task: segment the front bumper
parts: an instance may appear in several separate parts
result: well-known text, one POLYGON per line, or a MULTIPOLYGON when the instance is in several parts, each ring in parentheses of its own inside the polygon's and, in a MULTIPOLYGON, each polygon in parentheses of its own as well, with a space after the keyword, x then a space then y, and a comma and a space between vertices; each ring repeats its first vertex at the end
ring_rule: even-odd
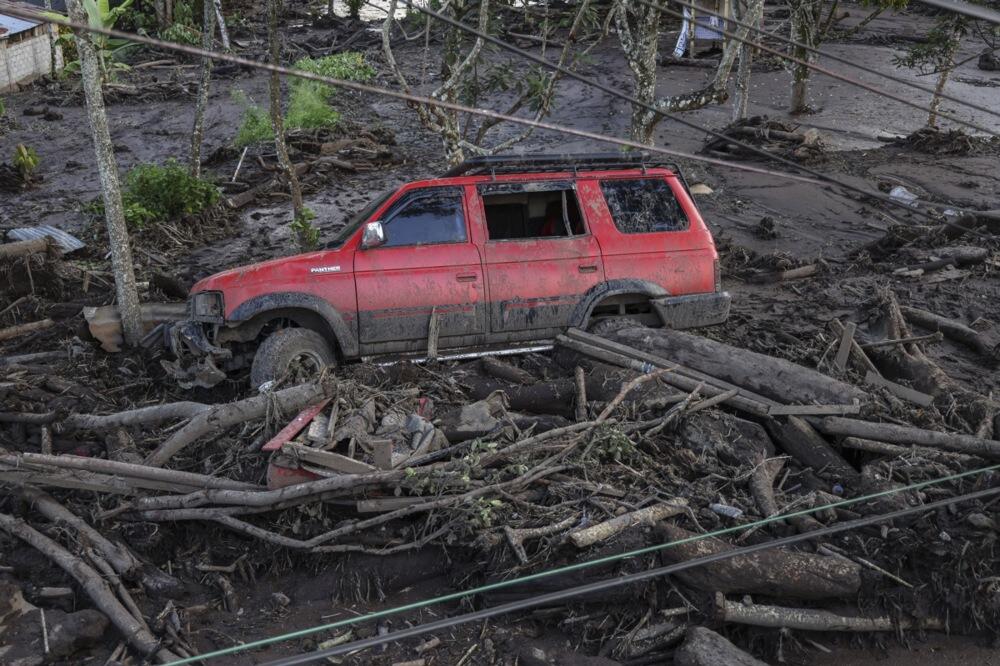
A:
POLYGON ((714 292, 712 293, 661 297, 651 301, 653 307, 666 327, 676 329, 682 329, 702 327, 723 323, 728 317, 731 301, 731 297, 728 292, 714 292))
POLYGON ((161 364, 168 374, 174 378, 182 388, 189 389, 195 387, 211 388, 227 378, 225 373, 216 363, 232 359, 232 351, 213 345, 206 334, 206 328, 212 324, 189 320, 174 322, 166 332, 165 339, 167 345, 175 357, 175 361, 161 360, 161 364))

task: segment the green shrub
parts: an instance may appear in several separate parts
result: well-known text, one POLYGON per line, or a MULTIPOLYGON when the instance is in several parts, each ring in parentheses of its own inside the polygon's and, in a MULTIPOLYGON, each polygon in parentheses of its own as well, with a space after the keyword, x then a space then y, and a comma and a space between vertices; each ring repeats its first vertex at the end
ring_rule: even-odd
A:
POLYGON ((332 128, 339 122, 342 115, 327 103, 333 92, 329 86, 313 81, 300 80, 292 88, 286 119, 286 127, 293 129, 309 129, 332 128))
MULTIPOLYGON (((288 107, 285 117, 285 130, 304 129, 327 129, 335 127, 341 119, 341 114, 329 104, 335 92, 333 87, 320 82, 300 79, 291 79, 288 107)), ((295 68, 316 74, 335 78, 359 81, 370 81, 375 75, 375 69, 365 62, 363 54, 355 52, 345 52, 316 59, 304 58, 294 63, 295 68)), ((234 90, 233 99, 244 108, 242 120, 234 141, 235 147, 240 148, 260 142, 273 140, 273 130, 268 112, 252 102, 243 91, 234 90)))
POLYGON ((160 39, 169 42, 188 45, 200 45, 200 32, 192 26, 175 22, 164 30, 159 32, 160 39))
POLYGON ((314 212, 308 208, 304 208, 301 215, 296 217, 291 224, 290 227, 297 237, 301 250, 312 250, 318 247, 320 232, 311 222, 316 216, 314 212))
POLYGON ((220 200, 220 191, 212 184, 199 178, 192 177, 185 168, 172 159, 163 165, 143 164, 135 167, 128 173, 123 199, 126 221, 131 227, 142 228, 152 223, 163 222, 198 213, 220 200))

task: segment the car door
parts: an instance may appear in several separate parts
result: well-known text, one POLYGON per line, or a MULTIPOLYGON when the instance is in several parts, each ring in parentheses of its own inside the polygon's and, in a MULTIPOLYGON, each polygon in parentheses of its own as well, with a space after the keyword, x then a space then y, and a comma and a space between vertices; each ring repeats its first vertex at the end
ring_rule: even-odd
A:
POLYGON ((386 239, 384 245, 356 251, 354 262, 359 315, 359 336, 363 354, 392 351, 417 351, 426 349, 432 311, 438 320, 439 347, 472 345, 481 342, 486 330, 483 270, 478 248, 471 241, 461 187, 424 187, 403 191, 380 216, 386 239))
POLYGON ((490 183, 477 186, 475 197, 486 227, 484 251, 490 301, 489 312, 491 337, 496 341, 527 339, 551 335, 552 331, 569 325, 572 313, 586 291, 604 280, 604 267, 599 244, 591 233, 578 201, 574 183, 570 179, 524 183, 490 183))

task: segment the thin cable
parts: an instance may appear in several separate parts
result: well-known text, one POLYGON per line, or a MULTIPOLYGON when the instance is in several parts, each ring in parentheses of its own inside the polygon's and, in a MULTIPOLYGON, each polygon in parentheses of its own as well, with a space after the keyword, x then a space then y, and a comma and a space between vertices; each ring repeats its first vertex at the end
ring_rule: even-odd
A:
MULTIPOLYGON (((161 40, 142 35, 74 22, 70 20, 24 9, 0 2, 0 6, 8 15, 60 25, 74 29, 132 41, 199 57, 205 57, 293 77, 316 81, 330 85, 400 99, 408 102, 444 108, 551 131, 725 167, 817 185, 824 181, 923 216, 931 221, 940 222, 980 237, 992 239, 992 235, 964 227, 946 218, 942 220, 923 209, 896 200, 879 192, 864 189, 774 155, 736 139, 678 117, 669 115, 614 89, 605 88, 596 82, 590 83, 612 94, 650 109, 659 114, 703 132, 718 136, 757 154, 816 176, 819 181, 794 174, 750 166, 745 164, 697 155, 586 131, 546 122, 512 116, 486 109, 475 108, 455 103, 293 69, 265 62, 254 61, 234 55, 161 40)), ((964 214, 990 217, 991 213, 952 206, 954 211, 964 214)), ((505 49, 521 50, 497 40, 505 49)), ((456 22, 463 30, 472 31, 476 29, 456 22)), ((542 58, 541 62, 552 68, 559 67, 542 58)), ((448 18, 438 15, 443 21, 448 18)))
MULTIPOLYGON (((715 130, 660 109, 655 106, 592 78, 553 62, 544 57, 525 50, 455 19, 415 4, 410 0, 396 0, 406 6, 493 44, 503 49, 593 87, 613 96, 639 106, 680 124, 696 130, 727 141, 763 158, 777 162, 843 188, 922 215, 935 222, 940 220, 925 211, 878 192, 867 190, 774 154, 719 131, 715 130)), ((981 212, 955 208, 959 212, 977 215, 981 212)), ((949 226, 966 229, 945 218, 944 223, 949 226)), ((984 237, 990 236, 973 230, 972 234, 984 237)), ((369 0, 365 2, 371 6, 375 6, 369 0)), ((382 11, 388 10, 379 6, 382 11)))
MULTIPOLYGON (((896 101, 925 112, 932 113, 933 109, 872 85, 839 73, 827 68, 765 45, 759 42, 753 41, 746 37, 742 38, 721 26, 712 27, 713 31, 740 42, 748 46, 756 48, 825 75, 889 99, 896 101)), ((972 121, 967 121, 950 114, 938 111, 937 115, 953 122, 979 130, 995 137, 1000 136, 1000 134, 972 121)), ((649 0, 635 0, 639 3, 678 18, 685 19, 684 14, 649 0)), ((673 3, 700 11, 700 7, 680 0, 667 0, 673 3)))
MULTIPOLYGON (((750 23, 709 10, 698 5, 689 4, 679 0, 668 0, 685 7, 696 9, 698 13, 716 17, 753 31, 764 37, 770 37, 789 45, 860 70, 930 94, 936 94, 934 89, 889 73, 885 73, 852 60, 815 47, 810 46, 799 41, 762 29, 750 23)), ((942 91, 937 93, 938 97, 957 103, 993 116, 1000 117, 1000 111, 958 98, 942 91)))
POLYGON ((541 606, 656 578, 721 561, 798 543, 904 517, 916 513, 931 511, 965 501, 985 498, 1000 493, 999 486, 922 505, 862 518, 800 534, 709 555, 637 573, 625 575, 567 589, 540 595, 461 615, 418 625, 394 632, 291 657, 266 662, 261 666, 291 666, 310 663, 330 657, 356 652, 360 650, 506 614, 541 606))
POLYGON ((426 607, 524 583, 556 575, 585 569, 659 551, 667 548, 752 529, 779 521, 855 504, 950 481, 1000 470, 1000 464, 912 484, 867 495, 838 501, 826 505, 773 516, 742 525, 733 526, 663 544, 659 544, 560 567, 423 600, 355 617, 315 626, 230 647, 172 662, 169 666, 177 666, 228 655, 318 633, 426 607))
POLYGON ((1000 25, 1000 13, 983 6, 978 6, 959 0, 917 0, 918 2, 938 8, 953 12, 998 25, 1000 25))

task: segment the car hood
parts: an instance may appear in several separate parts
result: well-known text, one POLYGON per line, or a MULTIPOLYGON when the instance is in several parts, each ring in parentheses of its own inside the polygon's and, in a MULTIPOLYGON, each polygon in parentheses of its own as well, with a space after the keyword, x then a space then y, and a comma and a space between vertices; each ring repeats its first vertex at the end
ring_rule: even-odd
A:
POLYGON ((228 289, 244 287, 254 284, 267 283, 275 284, 300 281, 324 274, 353 272, 353 249, 336 249, 278 258, 222 271, 198 281, 191 289, 191 293, 212 290, 224 291, 228 289))

